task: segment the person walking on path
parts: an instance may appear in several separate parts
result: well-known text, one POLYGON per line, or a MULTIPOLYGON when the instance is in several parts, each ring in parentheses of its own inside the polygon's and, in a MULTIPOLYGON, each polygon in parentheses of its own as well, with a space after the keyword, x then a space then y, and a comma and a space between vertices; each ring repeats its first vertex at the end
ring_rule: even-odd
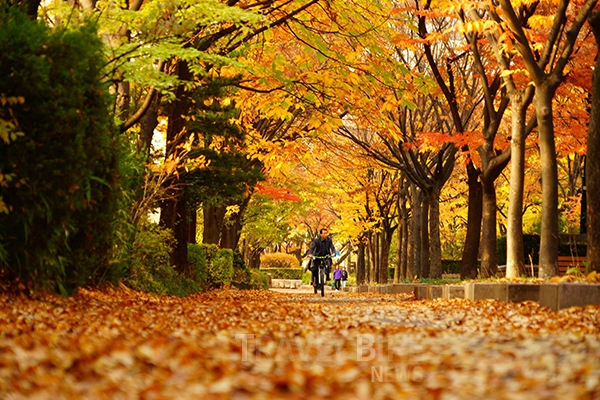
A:
POLYGON ((348 272, 345 266, 344 268, 343 266, 342 271, 342 277, 341 279, 342 289, 345 289, 347 284, 348 276, 348 272))
POLYGON ((343 273, 339 265, 336 265, 333 276, 335 284, 335 289, 339 291, 341 286, 341 281, 343 273))

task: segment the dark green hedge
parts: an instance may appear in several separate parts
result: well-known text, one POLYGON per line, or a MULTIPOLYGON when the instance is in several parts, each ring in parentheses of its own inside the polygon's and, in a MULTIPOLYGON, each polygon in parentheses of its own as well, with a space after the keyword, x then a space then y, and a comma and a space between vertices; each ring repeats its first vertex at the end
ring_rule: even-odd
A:
POLYGON ((234 274, 233 251, 230 249, 219 249, 215 244, 188 244, 188 261, 194 274, 194 279, 199 282, 204 290, 218 288, 230 283, 234 274))
MULTIPOLYGON (((539 264, 540 235, 535 234, 523 234, 524 254, 524 258, 526 265, 531 262, 535 265, 539 264)), ((577 254, 581 256, 586 256, 586 243, 569 244, 568 242, 561 242, 558 249, 559 255, 566 255, 577 254)), ((507 249, 506 240, 506 236, 502 236, 497 238, 497 261, 498 265, 502 265, 506 264, 506 253, 507 249)))
POLYGON ((0 197, 9 209, 9 213, 0 213, 0 271, 3 279, 23 282, 67 294, 82 285, 107 279, 119 279, 122 273, 118 264, 112 262, 117 236, 115 226, 120 215, 119 206, 118 140, 110 109, 111 100, 102 79, 105 62, 102 43, 92 25, 54 32, 46 26, 30 19, 15 10, 0 12, 0 96, 23 99, 17 104, 0 104, 0 119, 17 121, 17 130, 24 134, 8 143, 0 140, 0 173, 11 178, 7 185, 0 185, 0 197))
POLYGON ((266 274, 271 274, 272 279, 302 279, 303 269, 299 268, 261 268, 260 271, 266 274))

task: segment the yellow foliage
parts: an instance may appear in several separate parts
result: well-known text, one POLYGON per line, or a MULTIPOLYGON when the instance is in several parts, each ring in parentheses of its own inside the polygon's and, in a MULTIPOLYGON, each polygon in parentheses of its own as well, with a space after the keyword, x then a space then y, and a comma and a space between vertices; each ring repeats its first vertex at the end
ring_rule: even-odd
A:
POLYGON ((300 263, 298 259, 292 254, 280 253, 269 253, 267 254, 262 254, 260 258, 260 268, 300 268, 300 263))

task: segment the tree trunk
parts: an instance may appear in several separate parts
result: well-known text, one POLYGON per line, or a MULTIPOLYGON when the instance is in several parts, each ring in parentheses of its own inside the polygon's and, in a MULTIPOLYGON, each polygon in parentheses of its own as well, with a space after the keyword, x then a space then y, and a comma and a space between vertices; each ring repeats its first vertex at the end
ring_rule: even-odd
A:
MULTIPOLYGON (((414 221, 415 217, 415 212, 414 199, 411 195, 411 206, 412 210, 411 218, 407 222, 407 229, 408 233, 406 241, 407 252, 406 255, 406 278, 412 280, 416 275, 415 262, 415 257, 416 251, 415 247, 417 242, 414 231, 415 227, 414 221)), ((416 187, 412 186, 411 193, 412 195, 413 189, 416 187)))
POLYGON ((420 255, 421 259, 421 277, 428 278, 430 277, 430 244, 429 223, 430 201, 430 195, 427 193, 423 193, 422 200, 422 206, 420 226, 421 236, 421 251, 420 255))
POLYGON ((19 6, 20 6, 22 11, 26 12, 27 16, 32 20, 36 20, 37 19, 38 9, 41 2, 41 0, 17 0, 15 3, 19 6))
POLYGON ((369 277, 369 283, 378 283, 378 275, 379 277, 378 268, 378 241, 377 243, 378 235, 376 234, 370 234, 369 248, 370 250, 367 257, 369 268, 368 267, 369 274, 368 279, 369 277))
POLYGON ((408 218, 402 223, 402 235, 403 237, 401 255, 401 279, 410 279, 411 277, 408 267, 410 259, 410 222, 408 218))
POLYGON ((477 277, 477 264, 481 232, 482 216, 482 199, 483 197, 481 184, 479 180, 480 171, 470 162, 467 166, 468 192, 468 212, 467 229, 461 264, 461 279, 473 279, 477 277))
POLYGON ((394 278, 393 282, 398 283, 403 275, 403 269, 402 264, 404 257, 402 250, 403 250, 403 244, 406 239, 406 236, 404 236, 404 230, 405 222, 402 218, 402 215, 399 215, 399 225, 397 235, 397 239, 398 245, 396 253, 396 261, 394 273, 394 278))
POLYGON ((226 211, 226 207, 222 206, 217 207, 212 205, 204 204, 203 207, 204 222, 203 237, 203 243, 208 244, 219 244, 221 240, 221 231, 226 211))
MULTIPOLYGON (((585 173, 586 177, 587 207, 586 217, 587 235, 587 253, 586 257, 588 264, 588 272, 595 271, 600 272, 600 53, 596 57, 596 64, 593 72, 591 102, 591 113, 589 126, 585 173)), ((598 46, 600 49, 600 12, 594 12, 589 19, 598 46)))
POLYGON ((559 239, 558 234, 558 176, 552 112, 552 92, 549 88, 547 82, 536 87, 536 93, 534 99, 539 135, 542 183, 542 212, 539 277, 543 279, 547 279, 557 274, 557 263, 559 239))
POLYGON ((140 120, 140 130, 137 145, 138 153, 145 150, 145 160, 149 159, 152 142, 155 128, 158 126, 158 113, 160 100, 159 99, 159 94, 155 92, 151 104, 146 112, 140 120))
POLYGON ((411 269, 411 277, 422 277, 422 258, 421 254, 422 250, 422 241, 421 236, 423 235, 421 226, 422 220, 423 205, 422 202, 422 191, 415 186, 417 185, 412 185, 413 201, 412 231, 412 252, 411 256, 413 261, 411 269))
POLYGON ((487 178, 482 180, 483 203, 483 214, 481 253, 481 278, 494 277, 497 271, 496 238, 496 224, 497 220, 496 213, 496 194, 493 182, 487 182, 487 178))
POLYGON ((524 183, 525 161, 525 128, 526 108, 522 101, 522 94, 511 95, 512 114, 511 143, 511 160, 510 179, 509 200, 507 222, 507 253, 506 278, 514 278, 525 274, 525 268, 523 234, 523 203, 524 183))
POLYGON ((197 210, 198 209, 194 208, 192 209, 188 209, 188 235, 187 242, 189 243, 196 244, 197 242, 196 238, 197 232, 197 210))
POLYGON ((260 247, 258 248, 252 248, 245 240, 242 246, 242 252, 244 257, 244 261, 246 265, 250 268, 258 269, 260 266, 260 255, 264 249, 260 247))
POLYGON ((356 274, 357 285, 363 284, 366 282, 365 265, 365 246, 362 241, 358 244, 357 249, 356 274))
POLYGON ((187 216, 187 200, 185 196, 182 196, 176 204, 176 212, 174 230, 174 235, 176 242, 171 257, 173 265, 175 266, 179 273, 187 276, 191 275, 188 262, 188 253, 187 249, 189 233, 188 231, 189 223, 187 216))
POLYGON ((381 252, 380 261, 380 283, 388 284, 389 275, 388 271, 389 265, 389 256, 391 244, 392 236, 394 232, 394 229, 390 229, 388 228, 382 232, 381 243, 381 247, 380 254, 381 252))
POLYGON ((441 253, 440 222, 439 198, 440 192, 435 186, 431 193, 428 197, 430 198, 429 204, 430 212, 429 222, 430 232, 429 236, 430 240, 428 248, 431 250, 429 256, 430 262, 429 277, 434 278, 441 278, 442 274, 441 253))
MULTIPOLYGON (((186 208, 187 206, 185 198, 180 188, 177 188, 172 180, 168 180, 166 184, 170 186, 166 189, 170 196, 161 206, 161 225, 172 229, 177 242, 171 254, 171 260, 180 272, 186 271, 187 267, 187 220, 180 220, 187 215, 186 208)), ((188 112, 189 106, 187 99, 185 85, 180 85, 176 91, 176 99, 173 103, 169 111, 168 118, 166 152, 165 157, 175 156, 178 150, 177 142, 184 131, 186 123, 185 118, 188 112)), ((186 61, 179 61, 176 66, 178 75, 181 80, 191 80, 191 75, 186 61)), ((184 170, 179 175, 180 178, 184 173, 184 170)))

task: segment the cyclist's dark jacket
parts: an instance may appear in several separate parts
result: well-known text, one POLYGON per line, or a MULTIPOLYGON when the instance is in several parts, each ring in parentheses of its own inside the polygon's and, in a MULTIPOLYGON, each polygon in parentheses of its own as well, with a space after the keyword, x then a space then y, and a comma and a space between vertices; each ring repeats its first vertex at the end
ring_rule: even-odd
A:
POLYGON ((320 236, 315 238, 311 244, 309 251, 309 254, 312 254, 314 256, 323 256, 330 255, 334 256, 336 252, 335 248, 332 241, 331 237, 328 237, 323 241, 320 236))
MULTIPOLYGON (((312 254, 313 256, 322 257, 331 254, 332 258, 335 254, 335 247, 333 247, 333 240, 331 240, 331 236, 324 240, 320 236, 314 239, 310 245, 310 249, 307 254, 312 254)), ((327 272, 329 274, 329 268, 331 264, 331 258, 326 260, 327 272)), ((316 263, 311 263, 310 270, 314 272, 317 266, 316 263)))

